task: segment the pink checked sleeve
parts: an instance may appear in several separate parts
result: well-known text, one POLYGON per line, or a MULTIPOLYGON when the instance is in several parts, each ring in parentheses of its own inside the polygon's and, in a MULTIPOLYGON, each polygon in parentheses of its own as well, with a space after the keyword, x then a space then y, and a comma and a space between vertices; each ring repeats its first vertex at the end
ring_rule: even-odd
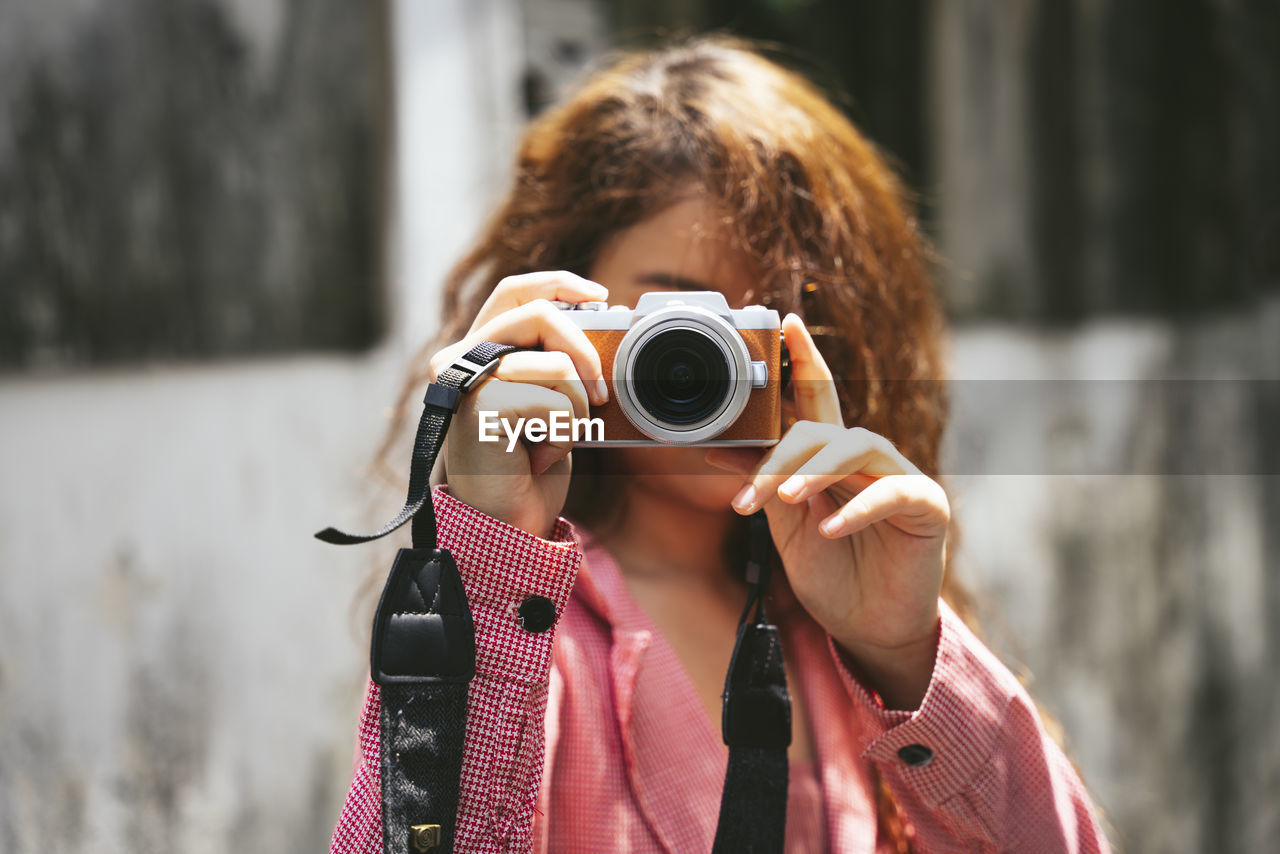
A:
MULTIPOLYGON (((558 622, 575 580, 583 556, 570 524, 561 518, 549 540, 541 539, 485 515, 450 496, 444 487, 433 492, 440 545, 452 553, 463 580, 476 629, 476 676, 470 684, 461 789, 454 851, 483 853, 532 850, 532 816, 543 769, 544 730, 554 625, 537 632, 523 628, 519 608, 533 596, 549 601, 558 622)), ((331 843, 332 854, 381 854, 382 844, 378 722, 380 711, 379 687, 370 682, 359 724, 359 755, 352 782, 331 843)))
POLYGON ((851 697, 862 712, 868 728, 864 757, 875 763, 912 826, 918 850, 933 852, 1108 852, 1110 847, 1095 817, 1087 792, 1069 761, 1045 731, 1031 699, 1012 673, 975 637, 952 610, 943 603, 938 651, 931 683, 918 711, 890 711, 857 681, 833 642, 830 647, 851 697))

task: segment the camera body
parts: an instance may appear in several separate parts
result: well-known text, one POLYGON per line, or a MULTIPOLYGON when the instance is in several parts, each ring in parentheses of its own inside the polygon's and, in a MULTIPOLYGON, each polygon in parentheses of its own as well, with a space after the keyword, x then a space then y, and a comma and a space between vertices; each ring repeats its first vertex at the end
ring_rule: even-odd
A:
POLYGON ((590 416, 603 420, 603 440, 578 443, 587 447, 641 445, 770 446, 781 437, 781 405, 786 357, 778 312, 758 305, 733 310, 719 292, 653 292, 641 295, 634 310, 598 302, 558 304, 567 318, 583 330, 599 354, 610 395, 607 404, 591 408, 590 416))

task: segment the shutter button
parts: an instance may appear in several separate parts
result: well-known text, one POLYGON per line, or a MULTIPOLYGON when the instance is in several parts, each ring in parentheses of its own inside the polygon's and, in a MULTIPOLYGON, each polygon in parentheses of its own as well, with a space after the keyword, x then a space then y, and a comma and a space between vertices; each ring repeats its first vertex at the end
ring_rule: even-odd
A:
POLYGON ((898 750, 898 755, 901 760, 909 766, 916 767, 922 767, 927 765, 933 760, 934 756, 933 751, 924 745, 916 744, 912 744, 903 747, 898 750))
POLYGON ((523 629, 531 633, 542 633, 549 629, 554 623, 556 616, 554 604, 546 597, 535 595, 526 599, 520 604, 518 611, 520 623, 523 629))

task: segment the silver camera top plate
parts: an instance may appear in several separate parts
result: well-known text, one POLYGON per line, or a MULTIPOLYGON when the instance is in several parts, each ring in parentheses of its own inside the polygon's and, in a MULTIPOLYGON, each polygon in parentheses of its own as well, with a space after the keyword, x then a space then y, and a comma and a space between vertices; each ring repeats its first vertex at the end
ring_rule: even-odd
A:
POLYGON ((609 306, 605 311, 603 303, 596 302, 573 304, 557 302, 556 307, 572 312, 572 321, 580 328, 587 330, 625 330, 653 312, 677 306, 696 308, 723 318, 732 327, 742 330, 781 329, 780 318, 777 311, 756 305, 735 309, 730 308, 723 294, 714 291, 696 292, 659 292, 646 293, 641 295, 634 310, 621 306, 609 306))

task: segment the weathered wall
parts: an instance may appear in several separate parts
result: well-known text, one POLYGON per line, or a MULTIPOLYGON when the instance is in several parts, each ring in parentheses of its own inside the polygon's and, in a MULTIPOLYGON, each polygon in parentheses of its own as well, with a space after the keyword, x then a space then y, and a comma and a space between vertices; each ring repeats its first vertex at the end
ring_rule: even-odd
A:
POLYGON ((1069 746, 1128 852, 1244 852, 1273 849, 1280 834, 1280 735, 1273 718, 1280 701, 1280 539, 1280 462, 1273 444, 1280 427, 1280 277, 1274 240, 1280 217, 1280 178, 1272 152, 1280 143, 1280 25, 1275 4, 1248 2, 1023 3, 960 1, 930 4, 930 145, 934 183, 925 187, 942 255, 944 294, 967 326, 956 337, 956 414, 950 464, 964 536, 962 565, 987 605, 989 632, 1007 658, 1030 669, 1033 691, 1065 725, 1069 746))
POLYGON ((0 10, 0 51, 7 73, 0 75, 0 253, 0 368, 53 368, 313 350, 364 350, 376 343, 385 327, 381 259, 390 103, 387 3, 122 0, 113 3, 21 0, 0 10))
POLYGON ((959 570, 979 595, 988 639, 1018 671, 1031 675, 1030 690, 1065 727, 1067 747, 1116 828, 1115 838, 1128 852, 1241 852, 1269 850, 1280 833, 1280 745, 1273 714, 1280 701, 1280 575, 1280 457, 1271 443, 1280 423, 1280 299, 1271 299, 1252 313, 1222 314, 1179 329, 1167 324, 1104 320, 1069 333, 1031 332, 998 326, 961 329, 955 336, 955 417, 949 441, 949 482, 962 530, 959 570))
MULTIPOLYGON (((366 131, 393 135, 394 149, 416 153, 398 172, 385 214, 396 226, 387 233, 376 210, 326 212, 388 240, 364 292, 389 304, 390 326, 374 349, 345 355, 313 355, 326 341, 297 342, 276 355, 202 361, 220 348, 186 351, 187 362, 169 361, 162 347, 143 365, 52 370, 80 358, 42 362, 43 372, 0 375, 0 851, 10 854, 45 852, 313 852, 325 849, 348 781, 367 650, 364 579, 386 552, 325 547, 310 536, 324 524, 367 525, 389 500, 373 509, 365 470, 408 353, 435 327, 436 283, 474 229, 505 173, 520 102, 511 65, 519 51, 518 20, 510 3, 459 1, 394 5, 394 37, 396 123, 366 131)), ((225 284, 230 304, 249 291, 264 315, 275 310, 271 276, 243 283, 218 278, 265 263, 239 240, 268 213, 302 244, 278 247, 276 230, 256 236, 287 262, 281 288, 306 291, 307 252, 326 267, 342 247, 291 225, 326 217, 305 189, 365 178, 336 125, 350 90, 335 82, 331 104, 305 86, 277 90, 276 100, 254 101, 259 121, 229 122, 204 139, 192 129, 134 139, 132 157, 165 159, 174 136, 203 164, 232 160, 205 176, 212 203, 199 193, 176 199, 205 251, 176 267, 200 266, 205 284, 225 284), (265 151, 286 174, 243 175, 240 154, 265 151), (267 211, 227 208, 227 192, 242 202, 259 198, 267 211), (294 160, 272 146, 298 142, 294 160), (307 177, 291 196, 290 176, 307 177)), ((359 80, 342 47, 353 34, 305 24, 313 4, 221 2, 169 4, 49 2, 0 3, 0 92, 11 95, 33 56, 60 78, 93 83, 97 53, 83 51, 87 30, 128 75, 109 102, 82 105, 124 117, 166 85, 148 77, 176 72, 135 64, 147 15, 184 19, 197 54, 214 36, 238 46, 248 80, 274 80, 272 68, 359 80), (283 55, 304 36, 311 39, 307 62, 283 55)), ((59 244, 69 257, 93 248, 10 199, 0 203, 0 246, 12 249, 16 227, 59 244)), ((79 224, 116 216, 116 200, 56 187, 48 197, 86 209, 69 212, 79 224)), ((0 282, 7 298, 45 283, 21 278, 10 265, 0 282)), ((0 143, 0 173, 14 177, 29 163, 0 143)), ((0 111, 0 140, 15 127, 8 100, 0 111)), ((146 45, 182 65, 180 45, 146 45)), ((346 309, 312 293, 339 320, 346 309)), ((353 236, 335 225, 334 242, 353 236)), ((180 292, 181 276, 163 284, 180 292)))
POLYGON ((0 388, 0 468, 6 473, 0 503, 0 848, 6 851, 320 851, 332 824, 352 746, 334 735, 349 730, 362 657, 350 637, 350 604, 361 567, 360 556, 324 548, 308 536, 353 496, 358 449, 367 446, 368 413, 377 411, 390 395, 385 360, 308 360, 285 364, 161 370, 37 381, 6 381, 0 388))
POLYGON ((1230 305, 1239 308, 1280 286, 1280 259, 1274 238, 1280 226, 1280 165, 1272 154, 1280 144, 1280 7, 1265 0, 1132 0, 1122 3, 1082 0, 1066 3, 958 0, 928 4, 931 178, 921 188, 936 209, 934 220, 951 272, 947 294, 955 314, 968 318, 1061 324, 1112 313, 1192 319, 1204 311, 1230 305))

